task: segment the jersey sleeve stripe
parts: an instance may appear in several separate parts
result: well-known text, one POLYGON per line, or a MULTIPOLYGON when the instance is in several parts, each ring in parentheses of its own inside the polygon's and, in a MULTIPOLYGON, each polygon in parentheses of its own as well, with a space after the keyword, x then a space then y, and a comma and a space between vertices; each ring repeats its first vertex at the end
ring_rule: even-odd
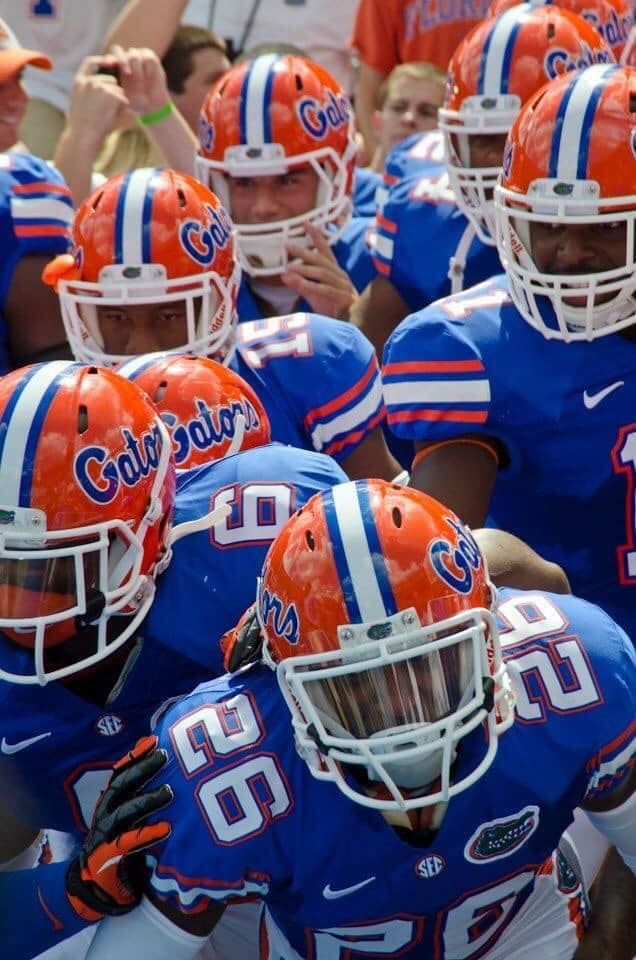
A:
POLYGON ((385 276, 389 276, 391 272, 391 263, 386 263, 379 259, 374 256, 373 261, 374 266, 377 272, 385 276))
POLYGON ((484 364, 478 359, 472 360, 407 361, 387 364, 382 368, 383 378, 405 374, 432 373, 469 373, 474 372, 479 373, 484 372, 484 364))
POLYGON ((67 200, 70 204, 72 202, 70 189, 64 184, 59 184, 51 182, 35 181, 22 184, 18 183, 13 185, 11 189, 13 194, 36 195, 44 195, 51 194, 60 195, 62 199, 67 200))
POLYGON ((587 765, 590 775, 587 791, 585 795, 587 799, 616 790, 630 773, 636 762, 634 754, 635 745, 633 739, 636 726, 633 722, 628 729, 611 743, 602 748, 599 752, 587 765), (600 763, 602 757, 606 757, 612 753, 612 758, 600 763))
POLYGON ((405 423, 415 422, 419 420, 426 421, 452 421, 462 423, 486 423, 488 416, 487 412, 461 409, 451 409, 443 410, 430 408, 413 411, 388 411, 387 419, 390 426, 405 423))
POLYGON ((397 406, 404 405, 412 407, 422 404, 443 404, 472 403, 487 404, 491 399, 489 379, 480 379, 452 380, 402 381, 385 383, 384 389, 386 402, 390 406, 397 406))
MULTIPOLYGON (((151 884, 158 893, 165 897, 171 895, 176 896, 183 908, 185 913, 195 912, 195 908, 199 906, 201 898, 224 901, 230 897, 242 897, 258 895, 263 896, 268 892, 268 884, 248 880, 226 883, 207 878, 185 878, 176 870, 172 871, 174 876, 160 876, 156 858, 149 858, 150 862, 156 865, 150 879, 151 884)), ((160 869, 167 873, 170 868, 162 864, 160 869)))
POLYGON ((327 418, 332 414, 340 411, 363 394, 374 377, 380 378, 379 369, 374 355, 370 361, 363 375, 355 384, 342 394, 325 404, 310 410, 305 417, 305 425, 309 429, 316 420, 327 418))
POLYGON ((388 219, 379 212, 376 215, 376 221, 378 226, 383 229, 387 232, 393 234, 397 233, 397 225, 395 222, 388 219))
POLYGON ((21 198, 11 197, 11 216, 14 221, 48 221, 53 220, 71 225, 73 217, 73 208, 61 199, 44 196, 40 198, 21 198))
POLYGON ((349 433, 342 439, 338 439, 326 444, 321 452, 334 458, 340 456, 346 448, 350 448, 347 453, 351 452, 357 446, 378 426, 381 424, 385 417, 385 410, 383 406, 361 429, 349 433))
POLYGON ((14 233, 17 238, 48 237, 56 236, 69 238, 69 230, 67 226, 39 225, 31 225, 27 226, 14 226, 14 233))
POLYGON ((620 734, 608 744, 601 748, 592 760, 588 762, 588 768, 595 766, 599 758, 606 756, 620 750, 626 741, 631 741, 636 735, 636 719, 620 734))
MULTIPOLYGON (((382 383, 379 376, 372 381, 371 387, 365 394, 359 402, 345 411, 325 422, 319 423, 309 430, 315 450, 322 451, 331 441, 340 436, 345 436, 351 444, 350 436, 353 430, 362 430, 362 426, 378 416, 382 419, 385 414, 383 399, 382 383)), ((369 432, 368 425, 365 432, 369 432)))

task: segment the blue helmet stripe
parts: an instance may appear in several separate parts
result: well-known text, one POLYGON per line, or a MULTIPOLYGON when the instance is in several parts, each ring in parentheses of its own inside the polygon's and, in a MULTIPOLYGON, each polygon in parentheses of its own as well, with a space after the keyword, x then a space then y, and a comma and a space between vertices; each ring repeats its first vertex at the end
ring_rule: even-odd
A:
POLYGON ((355 623, 361 622, 362 618, 346 556, 341 531, 331 490, 326 490, 322 498, 326 521, 333 552, 334 559, 342 592, 350 622, 355 623))
POLYGON ((391 616, 398 612, 398 606, 394 595, 383 552, 369 496, 368 483, 364 480, 356 485, 366 538, 380 592, 387 616, 391 616))
POLYGON ((43 394, 36 408, 29 431, 23 461, 23 471, 20 486, 19 503, 20 507, 30 507, 33 472, 38 442, 44 421, 53 400, 58 391, 61 384, 68 376, 71 371, 82 366, 78 363, 66 365, 51 382, 43 394))
POLYGON ((122 181, 115 211, 114 246, 114 261, 117 265, 123 263, 124 237, 124 218, 126 195, 132 174, 128 173, 124 177, 122 181))

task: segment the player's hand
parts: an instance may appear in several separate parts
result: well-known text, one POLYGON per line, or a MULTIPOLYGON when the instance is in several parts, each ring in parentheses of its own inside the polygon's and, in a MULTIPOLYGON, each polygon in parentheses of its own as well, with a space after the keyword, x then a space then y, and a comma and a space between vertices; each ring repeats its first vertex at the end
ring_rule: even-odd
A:
POLYGON ((340 267, 330 246, 320 230, 308 222, 304 228, 314 247, 305 247, 291 242, 287 244, 288 255, 296 262, 290 262, 282 278, 283 282, 307 301, 314 312, 337 319, 348 319, 351 307, 358 298, 358 294, 347 273, 340 267))
POLYGON ((157 748, 157 737, 149 736, 140 739, 132 750, 115 764, 112 776, 96 807, 90 830, 79 855, 70 865, 66 874, 67 895, 76 913, 88 922, 94 922, 106 915, 118 915, 128 912, 140 901, 145 878, 145 859, 142 853, 146 848, 168 837, 171 828, 167 820, 144 826, 138 825, 148 816, 167 805, 173 798, 172 789, 165 784, 147 793, 138 793, 145 785, 166 763, 167 753, 157 748))
POLYGON ((151 112, 163 106, 170 98, 165 71, 157 54, 151 48, 130 48, 126 50, 113 44, 112 52, 117 58, 119 66, 119 81, 135 113, 141 115, 151 112))
POLYGON ((118 64, 115 57, 103 55, 94 55, 84 59, 75 77, 72 90, 66 127, 73 131, 73 138, 81 144, 88 140, 98 148, 106 135, 118 125, 129 108, 128 98, 114 76, 103 73, 103 68, 117 69, 118 64))
POLYGON ((229 672, 233 672, 244 666, 255 662, 260 659, 263 640, 261 629, 256 614, 255 606, 251 605, 245 612, 235 627, 226 633, 221 639, 221 646, 224 657, 224 668, 229 672))

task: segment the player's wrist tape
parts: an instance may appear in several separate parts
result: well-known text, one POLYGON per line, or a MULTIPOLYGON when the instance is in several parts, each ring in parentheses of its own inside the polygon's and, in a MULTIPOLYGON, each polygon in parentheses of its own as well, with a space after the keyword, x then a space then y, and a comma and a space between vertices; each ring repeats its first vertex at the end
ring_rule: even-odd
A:
POLYGON ((174 105, 171 100, 169 100, 158 108, 148 113, 139 116, 138 119, 141 124, 146 127, 154 126, 164 120, 174 112, 174 105))

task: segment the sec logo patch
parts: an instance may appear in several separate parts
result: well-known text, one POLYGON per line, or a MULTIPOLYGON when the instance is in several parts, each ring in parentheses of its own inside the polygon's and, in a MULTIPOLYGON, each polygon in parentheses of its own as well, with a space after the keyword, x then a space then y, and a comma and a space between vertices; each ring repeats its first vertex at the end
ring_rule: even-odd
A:
POLYGON ((415 871, 418 877, 425 879, 430 879, 438 875, 446 867, 446 862, 442 856, 435 854, 431 854, 420 859, 415 866, 415 871))

